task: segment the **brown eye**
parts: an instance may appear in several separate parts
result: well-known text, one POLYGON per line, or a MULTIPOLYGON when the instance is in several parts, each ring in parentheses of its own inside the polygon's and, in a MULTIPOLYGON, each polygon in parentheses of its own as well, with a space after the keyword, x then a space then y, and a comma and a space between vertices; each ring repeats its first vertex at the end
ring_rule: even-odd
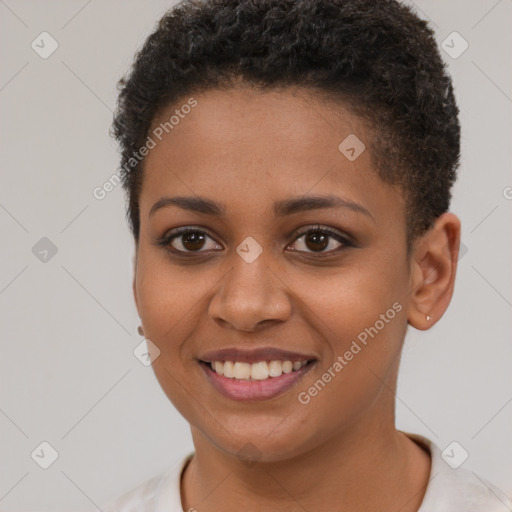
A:
POLYGON ((181 235, 182 244, 184 248, 190 251, 195 251, 200 249, 204 246, 205 238, 204 234, 197 232, 184 233, 186 234, 181 235))
POLYGON ((329 238, 331 237, 320 232, 311 232, 305 236, 305 243, 307 247, 313 251, 323 251, 329 244, 329 238))
POLYGON ((354 247, 354 244, 346 237, 341 234, 326 228, 316 227, 300 234, 294 243, 295 247, 292 249, 299 252, 314 253, 334 253, 339 252, 349 247, 354 247))
POLYGON ((201 230, 192 228, 186 228, 174 231, 161 239, 156 244, 165 247, 170 251, 176 253, 199 253, 208 252, 208 250, 221 248, 208 234, 201 230))

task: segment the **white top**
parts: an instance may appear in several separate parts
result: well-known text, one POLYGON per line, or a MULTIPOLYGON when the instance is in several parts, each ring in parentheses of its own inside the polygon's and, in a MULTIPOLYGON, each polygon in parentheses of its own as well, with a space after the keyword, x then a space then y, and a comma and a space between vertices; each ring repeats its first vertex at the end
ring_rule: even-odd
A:
MULTIPOLYGON (((501 491, 469 470, 461 467, 454 469, 444 460, 438 447, 428 439, 417 435, 407 434, 410 438, 426 447, 430 451, 432 463, 429 481, 423 501, 418 512, 510 512, 512 508, 512 501, 501 491)), ((191 453, 170 469, 148 480, 120 497, 105 504, 100 508, 105 512, 183 512, 180 495, 180 482, 182 473, 194 453, 191 453)), ((454 455, 454 451, 449 451, 447 456, 454 455)))

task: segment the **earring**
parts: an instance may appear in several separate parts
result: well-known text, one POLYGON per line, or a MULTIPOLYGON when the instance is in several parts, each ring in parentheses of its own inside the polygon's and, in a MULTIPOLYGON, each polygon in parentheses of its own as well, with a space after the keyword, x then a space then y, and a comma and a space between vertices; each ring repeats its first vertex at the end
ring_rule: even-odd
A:
POLYGON ((429 321, 431 320, 431 317, 428 315, 426 315, 426 320, 429 321))
POLYGON ((137 328, 137 331, 140 336, 144 336, 144 332, 141 325, 140 324, 137 328))

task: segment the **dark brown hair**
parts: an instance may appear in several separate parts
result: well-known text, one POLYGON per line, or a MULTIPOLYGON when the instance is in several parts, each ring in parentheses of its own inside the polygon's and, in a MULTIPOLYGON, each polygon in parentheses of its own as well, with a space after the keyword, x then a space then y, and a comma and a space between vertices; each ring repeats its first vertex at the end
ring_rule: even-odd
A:
POLYGON ((448 210, 460 156, 460 128, 452 84, 438 50, 432 30, 408 6, 393 0, 184 0, 164 15, 137 55, 129 74, 118 83, 119 94, 112 132, 121 147, 121 179, 127 195, 127 218, 137 243, 139 234, 139 197, 141 188, 143 159, 135 161, 133 157, 145 143, 152 123, 161 109, 196 91, 228 86, 236 79, 260 88, 304 87, 343 101, 350 97, 351 108, 372 126, 369 148, 378 175, 386 182, 403 187, 407 208, 407 245, 431 226, 437 217, 448 210))

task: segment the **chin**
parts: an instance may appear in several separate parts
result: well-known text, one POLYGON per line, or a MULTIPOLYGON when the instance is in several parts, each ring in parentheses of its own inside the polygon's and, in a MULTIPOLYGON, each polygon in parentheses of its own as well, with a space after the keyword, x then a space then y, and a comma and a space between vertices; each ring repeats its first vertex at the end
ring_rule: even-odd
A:
POLYGON ((275 421, 269 422, 266 428, 261 428, 266 425, 261 422, 256 426, 252 420, 250 425, 245 422, 240 422, 235 430, 224 423, 226 430, 217 427, 215 431, 199 429, 201 433, 208 441, 227 454, 237 458, 242 462, 252 465, 257 462, 271 463, 289 460, 314 449, 320 439, 315 431, 308 435, 305 430, 304 425, 292 424, 284 426, 275 421))

